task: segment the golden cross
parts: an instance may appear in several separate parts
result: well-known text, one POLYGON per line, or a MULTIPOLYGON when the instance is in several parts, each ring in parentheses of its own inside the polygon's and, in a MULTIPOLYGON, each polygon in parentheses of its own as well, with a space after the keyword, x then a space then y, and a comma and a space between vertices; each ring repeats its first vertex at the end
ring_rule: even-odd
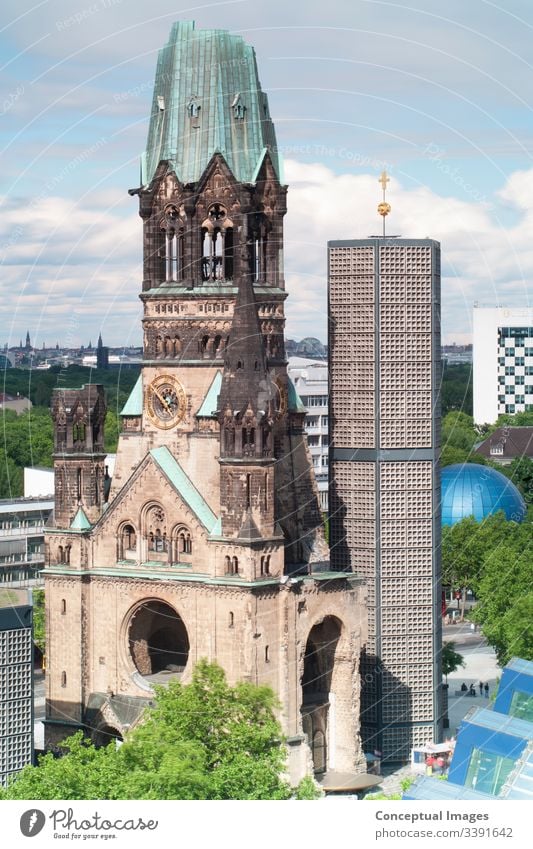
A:
POLYGON ((384 194, 385 192, 387 187, 387 183, 391 180, 388 176, 386 171, 384 170, 381 175, 378 181, 382 186, 384 194))

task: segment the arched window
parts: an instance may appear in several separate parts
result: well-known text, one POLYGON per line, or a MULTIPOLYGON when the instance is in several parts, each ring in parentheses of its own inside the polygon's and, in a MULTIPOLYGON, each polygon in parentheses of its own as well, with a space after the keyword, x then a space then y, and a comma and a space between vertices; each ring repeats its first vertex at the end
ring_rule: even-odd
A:
POLYGON ((64 560, 65 564, 70 564, 71 545, 67 545, 64 550, 64 560))
POLYGON ((265 646, 265 663, 266 663, 270 662, 269 649, 269 645, 265 646))
POLYGON ((234 627, 234 614, 231 610, 229 613, 228 624, 229 629, 234 627))
POLYGON ((238 569, 238 559, 235 555, 232 559, 232 574, 233 574, 237 575, 239 570, 238 569))
POLYGON ((67 676, 65 671, 62 671, 61 676, 61 687, 66 687, 67 683, 67 676))
POLYGON ((58 553, 57 558, 59 563, 63 563, 65 562, 64 557, 64 549, 62 545, 58 546, 58 553))
POLYGON ((66 601, 67 600, 63 599, 61 601, 61 613, 62 615, 66 614, 66 601))
POLYGON ((165 210, 165 216, 161 223, 161 228, 164 232, 165 246, 164 252, 165 260, 165 277, 167 282, 175 282, 183 278, 184 255, 184 232, 183 228, 185 220, 185 214, 183 206, 178 209, 175 205, 170 205, 165 210))
POLYGON ((225 556, 224 560, 225 564, 225 573, 227 574, 231 574, 231 559, 229 556, 225 556))
POLYGON ((131 555, 135 555, 137 544, 136 531, 132 524, 127 524, 122 527, 120 535, 120 544, 119 559, 131 559, 131 555))
POLYGON ((163 553, 168 551, 168 544, 165 513, 161 507, 154 505, 149 508, 146 513, 145 523, 145 531, 149 552, 163 553))
POLYGON ((229 279, 233 278, 233 224, 227 216, 226 210, 221 204, 215 203, 210 207, 207 218, 202 224, 202 277, 203 281, 229 279))

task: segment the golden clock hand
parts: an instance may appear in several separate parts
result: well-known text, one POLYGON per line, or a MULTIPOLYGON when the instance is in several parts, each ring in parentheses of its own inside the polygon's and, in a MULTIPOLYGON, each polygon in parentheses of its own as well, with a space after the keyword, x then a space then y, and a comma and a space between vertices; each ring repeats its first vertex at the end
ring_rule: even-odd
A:
POLYGON ((159 391, 153 386, 151 388, 154 393, 163 405, 164 408, 169 409, 169 403, 159 391))

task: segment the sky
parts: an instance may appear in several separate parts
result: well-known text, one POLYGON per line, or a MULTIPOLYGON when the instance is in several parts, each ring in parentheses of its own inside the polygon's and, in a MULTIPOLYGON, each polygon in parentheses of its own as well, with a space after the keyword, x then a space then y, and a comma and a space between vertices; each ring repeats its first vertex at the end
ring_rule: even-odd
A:
POLYGON ((157 55, 175 20, 195 20, 197 27, 229 29, 255 46, 262 86, 268 95, 289 187, 285 234, 288 337, 326 337, 326 240, 363 237, 380 232, 381 220, 375 211, 382 194, 378 178, 384 166, 390 175, 388 234, 438 239, 442 247, 443 342, 470 342, 473 305, 531 306, 533 269, 533 4, 528 0, 447 0, 327 0, 281 0, 178 3, 174 0, 2 0, 0 15, 0 342, 16 345, 29 329, 33 345, 86 345, 101 332, 106 345, 141 345, 141 219, 127 189, 139 186, 139 158, 145 146, 157 55))

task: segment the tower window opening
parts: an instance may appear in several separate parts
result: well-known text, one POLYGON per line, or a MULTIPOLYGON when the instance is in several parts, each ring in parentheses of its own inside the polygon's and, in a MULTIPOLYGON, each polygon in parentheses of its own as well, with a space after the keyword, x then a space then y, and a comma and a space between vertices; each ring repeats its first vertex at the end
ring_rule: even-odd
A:
POLYGON ((225 573, 231 575, 238 575, 238 561, 237 557, 225 556, 225 573))
POLYGON ((78 467, 77 472, 77 501, 81 503, 82 493, 82 469, 78 467))
POLYGON ((234 626, 234 614, 231 610, 229 613, 228 622, 228 626, 229 628, 233 628, 234 626))
POLYGON ((61 687, 66 687, 67 683, 67 676, 65 671, 62 671, 61 676, 61 687))
POLYGON ((66 614, 66 601, 67 600, 63 599, 61 601, 61 613, 62 615, 66 614))
POLYGON ((269 649, 269 645, 265 646, 265 663, 269 663, 270 662, 269 649))
POLYGON ((246 456, 252 456, 255 452, 255 428, 249 427, 244 430, 243 435, 244 436, 243 443, 243 454, 246 456))
POLYGON ((233 231, 232 224, 227 217, 227 211, 219 204, 214 204, 209 210, 208 216, 202 228, 202 279, 206 281, 228 279, 233 277, 233 231))

